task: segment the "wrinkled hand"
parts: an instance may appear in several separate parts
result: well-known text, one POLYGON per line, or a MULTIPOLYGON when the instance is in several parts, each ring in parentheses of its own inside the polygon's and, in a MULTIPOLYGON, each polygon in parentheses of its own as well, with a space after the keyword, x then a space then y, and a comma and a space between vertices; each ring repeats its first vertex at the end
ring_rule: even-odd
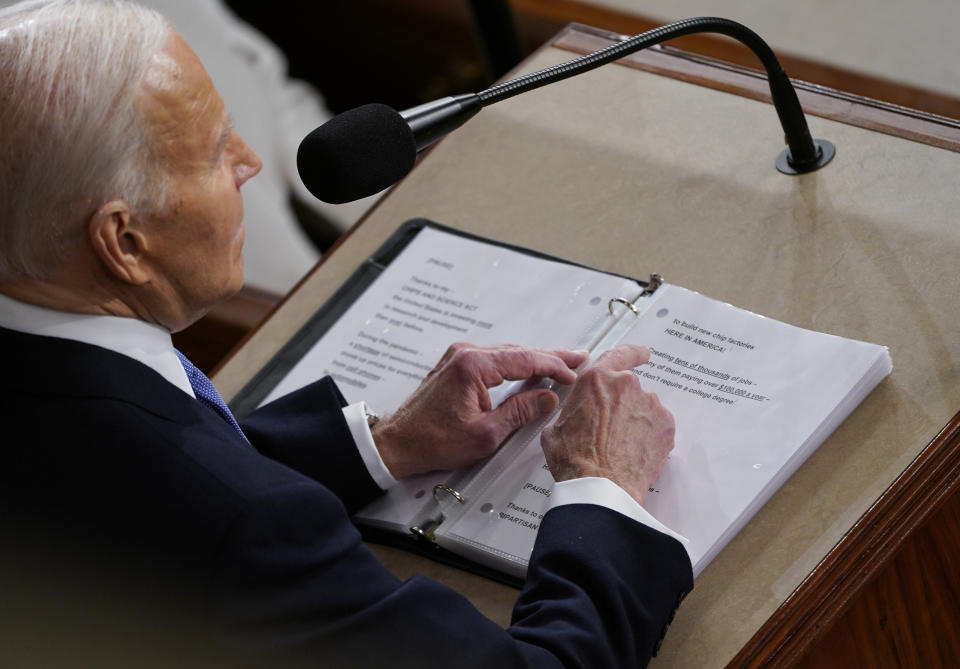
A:
POLYGON ((646 363, 650 356, 649 350, 644 347, 624 345, 603 353, 587 370, 581 372, 556 422, 543 432, 541 443, 551 472, 557 481, 590 476, 605 477, 616 483, 639 502, 661 473, 674 444, 674 419, 653 392, 643 390, 639 379, 632 369, 646 363))
POLYGON ((452 345, 410 398, 395 414, 379 422, 373 431, 374 440, 387 468, 397 478, 417 473, 466 466, 492 453, 507 436, 516 429, 548 414, 557 407, 559 400, 551 390, 542 388, 524 390, 507 399, 496 410, 492 409, 488 390, 506 380, 538 380, 549 378, 564 384, 574 383, 576 376, 573 370, 587 359, 585 352, 543 350, 511 346, 479 347, 464 343, 452 345))

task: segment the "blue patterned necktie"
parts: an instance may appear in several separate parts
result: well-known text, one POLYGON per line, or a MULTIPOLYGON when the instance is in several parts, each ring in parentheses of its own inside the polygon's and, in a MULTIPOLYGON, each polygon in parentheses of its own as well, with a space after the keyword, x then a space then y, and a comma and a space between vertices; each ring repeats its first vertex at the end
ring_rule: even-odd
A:
POLYGON ((226 404, 208 377, 201 371, 185 356, 178 350, 174 350, 186 373, 191 386, 198 400, 211 409, 232 426, 247 440, 238 423, 226 404))

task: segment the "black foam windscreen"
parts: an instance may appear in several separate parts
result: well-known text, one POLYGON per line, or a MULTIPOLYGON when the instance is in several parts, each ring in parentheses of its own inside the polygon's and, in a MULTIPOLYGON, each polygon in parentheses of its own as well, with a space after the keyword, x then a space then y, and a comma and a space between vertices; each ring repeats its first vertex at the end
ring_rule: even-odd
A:
POLYGON ((416 160, 417 150, 414 136, 408 124, 396 110, 381 104, 368 104, 337 115, 310 133, 300 144, 297 159, 298 171, 305 186, 317 198, 329 203, 338 204, 355 200, 374 194, 397 182, 411 170, 416 160))

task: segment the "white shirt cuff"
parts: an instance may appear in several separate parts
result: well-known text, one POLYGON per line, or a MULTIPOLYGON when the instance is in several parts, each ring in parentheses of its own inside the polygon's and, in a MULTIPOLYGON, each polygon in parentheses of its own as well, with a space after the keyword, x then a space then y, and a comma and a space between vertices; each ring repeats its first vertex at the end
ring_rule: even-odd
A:
POLYGON ((396 480, 391 474, 384 463, 377 449, 366 419, 366 406, 364 402, 360 402, 344 407, 342 410, 349 429, 361 457, 368 471, 375 482, 382 490, 386 490, 396 484, 396 480))
POLYGON ((548 510, 561 505, 580 503, 594 504, 611 509, 647 526, 677 539, 687 549, 689 543, 688 539, 670 529, 655 518, 624 490, 610 479, 598 477, 584 477, 555 483, 553 491, 548 500, 548 510))

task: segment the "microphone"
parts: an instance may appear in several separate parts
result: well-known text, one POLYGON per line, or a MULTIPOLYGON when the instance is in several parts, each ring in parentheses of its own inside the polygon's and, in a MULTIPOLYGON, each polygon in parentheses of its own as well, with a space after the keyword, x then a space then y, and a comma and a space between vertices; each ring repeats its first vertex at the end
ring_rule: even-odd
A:
POLYGON ((464 123, 482 108, 480 96, 472 94, 444 98, 400 112, 382 104, 368 104, 339 114, 307 135, 299 146, 297 158, 298 171, 304 184, 316 198, 332 204, 341 204, 374 194, 396 183, 412 169, 418 153, 464 123))
POLYGON ((297 160, 299 174, 307 189, 319 199, 336 205, 372 195, 396 183, 412 169, 418 153, 463 124, 484 107, 519 94, 590 70, 634 52, 676 37, 701 32, 714 32, 734 38, 749 47, 764 65, 774 105, 783 129, 787 146, 776 159, 775 166, 782 173, 794 175, 814 171, 830 162, 835 154, 835 145, 825 140, 812 138, 793 86, 770 47, 753 31, 739 23, 724 18, 702 17, 680 21, 654 29, 582 57, 499 84, 480 92, 444 98, 399 112, 383 104, 368 104, 337 115, 310 133, 299 145, 297 160))

